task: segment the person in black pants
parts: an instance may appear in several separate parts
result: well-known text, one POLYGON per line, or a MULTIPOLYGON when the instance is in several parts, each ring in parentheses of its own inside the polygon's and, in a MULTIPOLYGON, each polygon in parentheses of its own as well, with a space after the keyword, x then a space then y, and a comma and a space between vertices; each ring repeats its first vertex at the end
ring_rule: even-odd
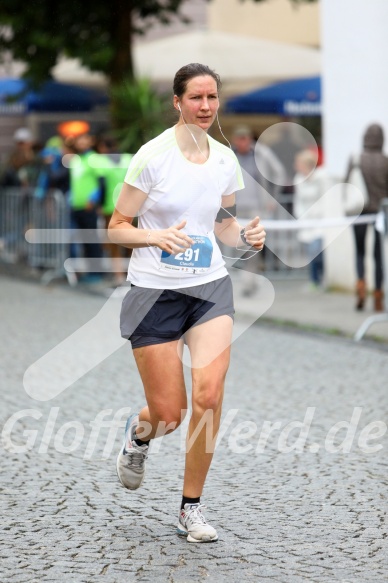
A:
MULTIPOLYGON (((365 260, 366 244, 367 224, 355 224, 354 230, 356 249, 356 264, 358 280, 357 288, 358 292, 356 310, 363 310, 366 295, 365 282, 365 260)), ((383 277, 381 242, 380 233, 374 227, 374 249, 373 253, 375 264, 375 290, 374 294, 375 298, 375 311, 383 311, 383 293, 382 291, 383 277)))
MULTIPOLYGON (((363 210, 363 214, 376 214, 380 209, 381 200, 388 196, 388 157, 383 154, 384 136, 382 127, 377 124, 371 124, 366 130, 364 137, 364 147, 360 157, 360 168, 364 178, 369 197, 369 203, 363 210)), ((354 225, 356 252, 356 266, 358 279, 356 289, 357 298, 356 305, 356 310, 362 310, 365 304, 366 296, 365 265, 366 238, 367 224, 354 225)), ((374 228, 374 250, 375 270, 374 311, 384 311, 384 300, 382 287, 383 277, 382 259, 380 235, 374 228)), ((354 162, 352 158, 349 163, 346 181, 350 175, 354 162)))

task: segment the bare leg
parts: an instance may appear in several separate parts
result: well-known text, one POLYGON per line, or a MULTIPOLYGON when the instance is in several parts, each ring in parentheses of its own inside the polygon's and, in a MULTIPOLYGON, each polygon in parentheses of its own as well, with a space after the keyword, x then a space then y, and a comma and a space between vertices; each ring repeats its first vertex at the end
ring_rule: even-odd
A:
POLYGON ((139 421, 144 423, 144 431, 139 427, 137 433, 139 438, 145 440, 160 436, 172 431, 180 424, 187 409, 187 399, 183 373, 183 365, 180 357, 182 341, 173 341, 165 343, 137 348, 133 351, 137 365, 144 387, 147 404, 140 412, 139 421), (163 430, 163 423, 159 426, 160 421, 171 427, 166 431, 163 430))
POLYGON ((192 362, 192 415, 190 421, 187 438, 187 447, 183 493, 185 497, 195 498, 201 496, 206 477, 212 460, 216 438, 220 422, 225 378, 230 359, 230 346, 232 334, 233 321, 229 316, 224 315, 194 327, 187 334, 187 343, 190 350, 192 362))

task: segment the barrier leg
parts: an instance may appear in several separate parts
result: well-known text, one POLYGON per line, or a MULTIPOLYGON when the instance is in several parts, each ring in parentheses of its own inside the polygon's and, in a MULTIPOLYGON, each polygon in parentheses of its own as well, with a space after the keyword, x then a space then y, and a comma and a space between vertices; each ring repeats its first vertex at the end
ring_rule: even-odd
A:
POLYGON ((388 322, 388 313, 384 313, 384 314, 375 315, 370 317, 365 320, 356 333, 354 337, 355 342, 356 341, 360 341, 366 333, 369 328, 375 323, 388 322))
POLYGON ((381 233, 381 243, 382 255, 385 296, 384 300, 385 302, 385 312, 381 314, 377 314, 366 319, 357 331, 354 337, 354 341, 360 341, 366 333, 369 328, 375 323, 388 322, 388 252, 387 248, 388 238, 388 198, 382 199, 381 207, 384 217, 384 232, 381 233))
POLYGON ((61 268, 57 269, 54 269, 46 271, 41 278, 41 282, 43 285, 47 285, 55 279, 61 278, 65 276, 70 286, 74 287, 77 285, 78 281, 76 274, 72 272, 68 272, 65 268, 61 268))

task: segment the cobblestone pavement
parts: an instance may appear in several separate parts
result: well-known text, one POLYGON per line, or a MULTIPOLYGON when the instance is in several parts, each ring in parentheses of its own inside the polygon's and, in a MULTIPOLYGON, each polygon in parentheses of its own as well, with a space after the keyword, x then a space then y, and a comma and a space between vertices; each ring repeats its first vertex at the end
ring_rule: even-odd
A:
MULTIPOLYGON (((209 521, 217 527, 220 538, 216 544, 192 545, 174 534, 183 474, 182 431, 167 436, 150 456, 144 486, 134 493, 121 488, 115 475, 115 459, 123 431, 111 422, 117 411, 123 420, 129 407, 136 410, 143 402, 141 387, 128 344, 124 345, 61 394, 49 401, 32 400, 23 389, 23 375, 28 366, 88 321, 101 309, 104 299, 59 288, 48 289, 3 278, 0 283, 2 333, 1 408, 2 445, 0 581, 10 583, 58 581, 82 583, 95 582, 211 583, 258 582, 376 583, 388 580, 387 549, 387 434, 383 435, 388 409, 387 385, 388 359, 385 350, 328 337, 308 335, 260 325, 251 326, 235 343, 227 381, 224 420, 232 419, 220 441, 203 496, 209 521), (295 427, 283 441, 290 421, 303 422, 306 415, 313 415, 304 448, 293 450, 302 429, 295 427), (106 424, 99 430, 96 444, 91 423, 102 410, 106 424), (352 425, 340 430, 331 441, 329 431, 336 423, 353 418, 352 425), (275 428, 265 444, 265 427, 276 422, 275 428), (367 424, 378 421, 366 441, 367 424), (378 443, 382 447, 376 453, 365 451, 378 443), (28 442, 29 452, 15 451, 28 442)), ((84 360, 93 355, 95 337, 81 350, 84 360)))

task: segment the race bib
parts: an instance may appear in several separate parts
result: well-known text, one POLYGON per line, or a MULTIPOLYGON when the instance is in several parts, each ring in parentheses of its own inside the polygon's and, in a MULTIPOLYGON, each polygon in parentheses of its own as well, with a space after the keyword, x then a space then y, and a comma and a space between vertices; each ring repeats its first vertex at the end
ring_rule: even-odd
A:
POLYGON ((194 242, 192 246, 184 251, 180 252, 175 255, 169 254, 165 251, 162 251, 160 268, 189 273, 201 273, 205 272, 209 269, 211 262, 213 250, 213 246, 211 240, 205 236, 189 235, 194 242))

